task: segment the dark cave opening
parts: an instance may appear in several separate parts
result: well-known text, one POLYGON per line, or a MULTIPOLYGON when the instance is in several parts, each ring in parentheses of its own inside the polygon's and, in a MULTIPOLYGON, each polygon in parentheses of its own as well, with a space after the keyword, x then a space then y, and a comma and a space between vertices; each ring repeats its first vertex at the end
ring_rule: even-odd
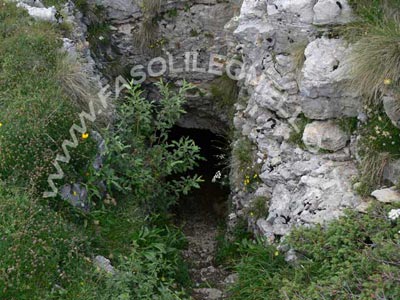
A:
POLYGON ((213 178, 217 172, 227 175, 229 171, 226 157, 228 157, 227 148, 227 142, 225 136, 217 135, 208 130, 201 129, 185 128, 176 126, 171 130, 170 137, 171 140, 177 140, 182 137, 189 137, 194 140, 196 144, 201 148, 201 155, 206 159, 199 162, 199 166, 189 173, 194 174, 201 175, 203 180, 200 189, 194 189, 188 195, 181 198, 178 205, 173 209, 177 220, 184 220, 193 216, 220 222, 225 219, 228 211, 228 200, 230 192, 229 184, 221 185, 222 178, 213 183, 213 178))

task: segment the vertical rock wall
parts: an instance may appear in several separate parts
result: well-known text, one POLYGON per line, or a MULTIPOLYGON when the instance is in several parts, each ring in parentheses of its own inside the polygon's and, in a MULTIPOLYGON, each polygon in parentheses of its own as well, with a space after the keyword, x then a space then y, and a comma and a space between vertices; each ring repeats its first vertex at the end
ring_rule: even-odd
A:
POLYGON ((236 182, 233 199, 234 213, 229 216, 232 221, 243 216, 248 219, 254 230, 274 241, 276 237, 285 235, 293 226, 323 223, 342 215, 346 208, 356 208, 363 202, 352 190, 352 183, 357 174, 354 158, 352 138, 338 126, 338 120, 345 117, 357 117, 362 108, 360 98, 346 89, 349 80, 345 60, 351 48, 342 40, 331 35, 329 26, 349 22, 353 17, 347 1, 315 0, 244 0, 234 35, 239 43, 236 49, 242 53, 246 66, 246 77, 244 81, 244 88, 249 96, 247 105, 238 105, 234 122, 236 130, 255 145, 256 153, 254 164, 262 170, 259 179, 249 188, 248 175, 236 169, 236 177, 244 182, 236 182), (262 216, 254 214, 252 210, 257 201, 264 201, 267 212, 262 216), (297 131, 302 139, 301 143, 292 143, 290 137, 297 131), (300 117, 307 120, 306 128, 299 128, 297 122, 300 117))

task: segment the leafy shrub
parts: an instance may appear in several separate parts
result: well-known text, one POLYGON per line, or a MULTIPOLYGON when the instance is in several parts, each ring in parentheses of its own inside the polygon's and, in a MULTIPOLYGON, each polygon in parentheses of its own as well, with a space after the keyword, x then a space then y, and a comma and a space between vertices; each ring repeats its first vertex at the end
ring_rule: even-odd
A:
POLYGON ((162 300, 173 299, 188 299, 184 292, 178 289, 177 283, 186 283, 189 277, 187 271, 180 255, 180 250, 186 243, 182 234, 178 231, 165 228, 143 227, 141 231, 133 238, 132 246, 132 250, 129 256, 122 258, 116 275, 107 279, 106 286, 106 294, 100 298, 105 300, 120 299, 138 299, 149 300, 158 299, 162 300))
POLYGON ((253 299, 291 299, 295 300, 306 299, 314 300, 327 299, 399 299, 400 295, 399 275, 400 251, 399 236, 400 221, 389 221, 387 212, 394 207, 378 204, 371 208, 368 214, 362 214, 351 212, 324 228, 320 226, 310 229, 299 228, 292 232, 285 242, 290 248, 295 249, 299 258, 295 265, 291 265, 285 262, 282 255, 276 250, 270 247, 266 247, 260 242, 256 244, 250 243, 244 244, 242 261, 237 266, 240 278, 239 282, 232 289, 232 299, 246 300, 253 299))
POLYGON ((184 112, 182 106, 185 100, 185 93, 191 88, 186 83, 177 94, 171 92, 167 85, 161 82, 158 85, 162 97, 161 102, 157 104, 144 98, 138 86, 128 86, 129 94, 119 106, 118 117, 113 131, 103 133, 106 137, 106 150, 103 168, 97 173, 94 169, 89 184, 93 189, 94 195, 100 195, 93 184, 103 179, 111 193, 129 195, 130 199, 139 203, 150 210, 165 212, 171 205, 175 204, 181 194, 186 194, 193 188, 198 188, 202 178, 196 175, 188 176, 181 175, 197 166, 197 161, 201 159, 199 147, 191 139, 184 137, 177 141, 170 141, 168 136, 171 129, 184 112))

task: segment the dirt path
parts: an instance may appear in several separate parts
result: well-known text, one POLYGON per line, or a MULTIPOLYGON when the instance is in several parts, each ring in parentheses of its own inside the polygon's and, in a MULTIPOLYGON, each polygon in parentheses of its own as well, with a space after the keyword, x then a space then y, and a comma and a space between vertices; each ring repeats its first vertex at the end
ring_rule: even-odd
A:
POLYGON ((181 207, 180 220, 189 243, 188 248, 183 254, 190 267, 190 273, 194 286, 192 297, 196 300, 208 300, 227 299, 225 293, 226 288, 231 276, 229 272, 221 267, 215 265, 215 257, 217 249, 218 223, 223 221, 223 214, 225 209, 223 205, 223 197, 227 196, 218 192, 211 186, 206 186, 186 200, 181 207))

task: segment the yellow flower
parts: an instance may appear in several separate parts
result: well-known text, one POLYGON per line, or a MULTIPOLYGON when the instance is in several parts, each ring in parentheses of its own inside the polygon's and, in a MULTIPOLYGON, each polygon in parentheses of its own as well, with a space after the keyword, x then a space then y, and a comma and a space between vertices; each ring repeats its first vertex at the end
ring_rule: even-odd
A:
POLYGON ((391 85, 392 84, 392 80, 388 78, 384 80, 384 85, 391 85))
POLYGON ((253 211, 252 213, 251 211, 250 216, 253 217, 254 215, 253 211))
POLYGON ((75 191, 73 191, 73 196, 77 196, 77 192, 75 191))
POLYGON ((89 137, 89 133, 83 133, 82 135, 82 139, 87 139, 89 137))
POLYGON ((4 124, 0 122, 0 127, 4 126, 2 125, 4 124))
POLYGON ((275 253, 275 256, 279 256, 279 251, 275 251, 274 255, 275 253))
POLYGON ((256 179, 258 176, 258 174, 255 174, 253 178, 256 179))

